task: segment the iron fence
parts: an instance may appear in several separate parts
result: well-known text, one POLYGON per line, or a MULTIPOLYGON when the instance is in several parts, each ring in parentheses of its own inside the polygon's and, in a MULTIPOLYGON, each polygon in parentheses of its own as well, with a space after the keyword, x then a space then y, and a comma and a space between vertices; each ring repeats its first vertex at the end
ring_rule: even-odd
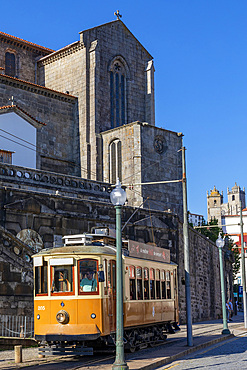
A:
POLYGON ((32 338, 34 334, 34 318, 29 316, 22 316, 4 315, 0 315, 0 335, 3 337, 15 337, 32 338))

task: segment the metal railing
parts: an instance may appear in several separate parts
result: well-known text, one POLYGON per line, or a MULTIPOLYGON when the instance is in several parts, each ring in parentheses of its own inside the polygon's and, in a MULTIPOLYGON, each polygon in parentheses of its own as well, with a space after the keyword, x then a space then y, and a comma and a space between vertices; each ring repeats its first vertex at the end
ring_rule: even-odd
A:
POLYGON ((22 316, 4 315, 0 315, 0 336, 5 337, 13 337, 32 338, 34 334, 34 318, 29 316, 22 316))

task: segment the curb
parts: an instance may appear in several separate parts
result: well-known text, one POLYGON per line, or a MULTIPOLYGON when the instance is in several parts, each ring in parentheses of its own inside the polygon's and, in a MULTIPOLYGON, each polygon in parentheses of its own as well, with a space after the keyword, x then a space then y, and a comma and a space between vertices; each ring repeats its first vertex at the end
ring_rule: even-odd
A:
POLYGON ((233 334, 228 334, 213 340, 195 346, 187 349, 188 350, 183 351, 171 356, 163 358, 162 360, 159 360, 152 363, 139 368, 139 370, 153 370, 160 366, 167 364, 187 355, 201 349, 205 348, 209 346, 226 340, 235 337, 235 335, 233 334))

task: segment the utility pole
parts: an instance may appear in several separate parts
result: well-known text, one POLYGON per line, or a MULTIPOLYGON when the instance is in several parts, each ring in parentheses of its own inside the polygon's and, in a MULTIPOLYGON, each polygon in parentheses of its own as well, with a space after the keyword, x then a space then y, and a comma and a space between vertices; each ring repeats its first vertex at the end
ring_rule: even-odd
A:
POLYGON ((240 201, 240 220, 241 238, 241 255, 242 273, 242 278, 243 294, 243 298, 244 316, 244 320, 245 328, 247 328, 247 314, 246 291, 246 280, 245 261, 244 240, 243 232, 243 228, 242 209, 242 201, 240 201))
POLYGON ((183 225, 184 247, 184 259, 185 279, 185 283, 186 305, 186 310, 187 332, 187 346, 193 346, 192 325, 191 302, 190 279, 189 253, 189 229, 188 225, 187 194, 187 182, 186 175, 185 152, 185 148, 182 140, 182 167, 183 175, 182 179, 183 197, 183 225))

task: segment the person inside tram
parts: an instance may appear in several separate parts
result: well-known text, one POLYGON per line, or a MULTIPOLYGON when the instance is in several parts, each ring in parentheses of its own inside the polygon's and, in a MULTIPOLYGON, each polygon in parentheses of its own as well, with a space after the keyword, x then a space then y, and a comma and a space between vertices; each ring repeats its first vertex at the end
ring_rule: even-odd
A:
POLYGON ((83 292, 87 292, 96 291, 97 289, 97 281, 93 276, 93 272, 90 270, 88 270, 85 275, 85 276, 80 282, 80 291, 83 292))
POLYGON ((56 270, 54 274, 54 279, 52 283, 51 292, 64 292, 68 291, 69 287, 69 283, 67 277, 67 271, 65 270, 56 270))

